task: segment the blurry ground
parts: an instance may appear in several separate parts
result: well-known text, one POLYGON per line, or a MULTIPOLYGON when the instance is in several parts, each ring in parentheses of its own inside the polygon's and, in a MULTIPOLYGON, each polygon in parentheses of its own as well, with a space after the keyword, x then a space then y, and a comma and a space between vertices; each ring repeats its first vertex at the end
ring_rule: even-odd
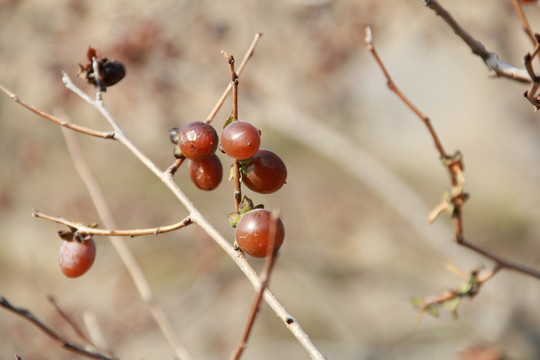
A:
MULTIPOLYGON (((448 151, 461 150, 465 156, 467 188, 472 197, 465 209, 465 236, 492 251, 540 269, 539 118, 521 96, 527 87, 502 79, 491 79, 485 67, 420 0, 354 1, 148 1, 0 0, 0 81, 24 99, 46 111, 62 110, 78 124, 109 130, 97 112, 64 89, 59 76, 62 69, 74 77, 90 43, 106 56, 123 60, 128 66, 127 78, 106 93, 106 103, 132 140, 163 169, 173 161, 167 130, 194 120, 204 120, 227 84, 229 75, 222 48, 240 59, 257 31, 265 33, 240 82, 240 117, 253 123, 263 131, 263 146, 281 154, 289 169, 289 181, 281 192, 269 196, 253 195, 255 201, 281 210, 288 234, 270 287, 329 359, 454 359, 470 345, 496 345, 511 359, 540 359, 540 281, 505 271, 490 281, 475 300, 463 302, 457 322, 445 311, 439 319, 425 318, 419 327, 408 299, 459 286, 463 280, 444 269, 448 261, 466 270, 491 263, 451 244, 452 228, 446 216, 430 227, 424 222, 428 209, 438 202, 448 180, 424 127, 387 89, 383 77, 363 45, 363 23, 373 23, 377 47, 399 87, 430 117, 448 151), (393 207, 373 188, 352 173, 369 174, 376 170, 369 165, 356 170, 357 162, 343 168, 340 143, 312 142, 307 118, 322 124, 388 168, 421 199, 421 206, 397 195, 393 207), (397 214, 395 208, 405 209, 409 220, 397 214), (290 131, 283 131, 283 122, 290 124, 290 131)), ((107 239, 98 239, 98 259, 89 273, 76 281, 63 278, 56 265, 59 226, 30 217, 31 208, 88 223, 99 222, 86 191, 71 162, 60 130, 0 95, 0 293, 15 304, 27 308, 67 335, 71 335, 45 298, 50 294, 77 320, 85 311, 95 315, 109 344, 122 359, 172 359, 173 352, 161 336, 107 239)), ((227 358, 239 337, 255 292, 237 268, 201 230, 193 226, 176 233, 128 240, 179 335, 197 360, 227 358)), ((76 135, 122 228, 149 227, 176 222, 187 214, 162 185, 118 144, 76 135)), ((444 1, 457 19, 504 60, 519 65, 529 45, 509 1, 477 2, 444 1)), ((74 359, 28 323, 3 310, 0 314, 0 357, 7 359, 18 353, 25 359, 74 359)), ((265 305, 245 353, 245 359, 308 359, 307 353, 265 305)), ((176 177, 179 184, 214 225, 229 239, 233 237, 225 216, 233 208, 231 183, 224 181, 218 190, 207 194, 196 191, 182 168, 176 177)), ((529 6, 526 10, 534 31, 540 28, 540 7, 529 6)), ((214 122, 217 129, 227 117, 230 107, 228 101, 214 122)), ((398 190, 381 175, 379 186, 390 191, 398 190)))

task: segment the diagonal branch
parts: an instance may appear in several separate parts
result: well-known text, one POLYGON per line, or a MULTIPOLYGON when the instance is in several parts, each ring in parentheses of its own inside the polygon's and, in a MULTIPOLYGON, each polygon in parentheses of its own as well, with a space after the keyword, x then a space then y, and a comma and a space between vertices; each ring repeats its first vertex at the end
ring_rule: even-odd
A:
POLYGON ((461 39, 465 42, 474 54, 482 58, 488 68, 495 72, 499 76, 504 77, 518 81, 528 83, 532 81, 526 70, 501 61, 495 53, 488 51, 484 45, 465 30, 437 0, 425 0, 425 5, 431 9, 447 23, 461 39))
MULTIPOLYGON (((255 48, 259 41, 263 33, 259 32, 255 36, 242 61, 236 72, 238 77, 243 71, 248 61, 253 55, 255 48)), ((210 123, 213 119, 223 104, 226 98, 231 91, 233 87, 232 81, 227 86, 222 95, 208 116, 205 122, 210 123)))
POLYGON ((115 360, 115 359, 96 351, 88 350, 82 347, 72 343, 57 333, 41 321, 27 309, 20 308, 13 306, 5 297, 0 297, 0 306, 20 316, 30 322, 66 350, 88 358, 102 360, 115 360))
POLYGON ((421 112, 399 89, 391 78, 390 75, 379 56, 373 44, 371 26, 366 26, 365 33, 366 33, 365 42, 368 49, 372 54, 382 71, 387 80, 387 84, 391 91, 392 91, 401 99, 403 103, 421 119, 427 128, 434 142, 434 144, 441 158, 445 158, 449 157, 446 153, 438 136, 431 123, 430 119, 421 112))
POLYGON ((22 100, 16 95, 10 91, 0 84, 0 90, 10 97, 13 100, 19 104, 27 109, 48 120, 60 126, 88 135, 106 139, 110 139, 114 138, 114 133, 108 132, 102 132, 98 131, 74 124, 70 123, 59 118, 44 112, 27 103, 22 100))
POLYGON ((463 238, 457 240, 458 244, 467 248, 477 253, 482 255, 487 258, 492 260, 502 268, 515 271, 535 278, 540 280, 540 271, 536 269, 529 267, 523 265, 504 258, 494 254, 470 242, 463 238))

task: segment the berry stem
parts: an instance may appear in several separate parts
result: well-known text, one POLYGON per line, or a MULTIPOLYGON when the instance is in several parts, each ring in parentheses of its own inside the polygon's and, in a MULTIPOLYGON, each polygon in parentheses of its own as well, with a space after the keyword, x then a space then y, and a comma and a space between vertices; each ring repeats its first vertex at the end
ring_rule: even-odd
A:
MULTIPOLYGON (((238 90, 239 78, 235 70, 235 60, 233 56, 222 50, 221 54, 222 53, 228 61, 231 76, 232 98, 232 117, 238 121, 238 90)), ((235 160, 233 166, 234 197, 235 205, 235 212, 239 214, 239 208, 242 197, 241 191, 240 172, 240 165, 238 160, 235 160)))
POLYGON ((232 115, 234 119, 238 119, 238 90, 239 78, 235 70, 235 65, 234 67, 235 61, 233 55, 230 55, 223 50, 220 52, 227 58, 231 75, 232 97, 232 115))
MULTIPOLYGON (((245 67, 248 61, 252 56, 254 52, 255 48, 259 41, 263 33, 259 32, 254 35, 255 36, 250 46, 246 52, 242 61, 237 71, 237 75, 240 75, 245 67)), ((229 83, 214 107, 211 111, 207 118, 204 122, 210 123, 213 119, 223 104, 226 98, 232 89, 232 83, 229 83)))
POLYGON ((61 119, 57 117, 42 111, 29 104, 22 100, 16 95, 0 84, 0 91, 4 92, 7 96, 20 105, 45 119, 46 119, 62 127, 88 135, 100 138, 107 139, 114 139, 114 132, 104 132, 98 131, 82 126, 76 125, 61 119))
POLYGON ((235 211, 236 213, 240 213, 240 205, 242 197, 241 187, 240 176, 240 164, 238 160, 235 160, 233 166, 233 173, 234 191, 235 211))

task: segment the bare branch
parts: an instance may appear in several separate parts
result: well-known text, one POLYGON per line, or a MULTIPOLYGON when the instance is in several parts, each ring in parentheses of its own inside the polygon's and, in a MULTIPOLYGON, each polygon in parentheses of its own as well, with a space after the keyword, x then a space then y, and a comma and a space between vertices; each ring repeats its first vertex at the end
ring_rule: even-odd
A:
POLYGON ((520 3, 519 0, 512 0, 512 2, 517 14, 520 19, 524 31, 530 40, 532 44, 533 47, 536 46, 536 40, 524 12, 520 3))
POLYGON ((80 223, 49 215, 42 213, 37 210, 33 210, 32 215, 33 217, 40 218, 61 224, 77 229, 77 232, 91 235, 104 236, 127 236, 132 237, 148 235, 157 235, 163 233, 171 232, 192 224, 191 218, 187 217, 177 223, 170 225, 153 228, 124 230, 110 229, 101 229, 87 226, 80 223))
POLYGON ((27 109, 48 120, 60 126, 88 135, 100 138, 109 139, 114 139, 114 132, 102 132, 91 129, 81 126, 76 125, 63 120, 59 118, 44 112, 27 103, 22 100, 16 95, 0 84, 0 90, 10 97, 13 100, 19 104, 27 109))
POLYGON ((437 0, 425 0, 425 4, 446 22, 454 31, 469 47, 474 54, 482 58, 488 68, 495 72, 499 76, 522 82, 530 82, 531 80, 525 69, 519 68, 500 60, 496 54, 487 50, 483 44, 467 32, 451 15, 437 0))
POLYGON ((457 240, 457 243, 462 246, 466 247, 472 250, 477 253, 482 255, 487 258, 492 260, 502 268, 519 272, 525 275, 531 276, 540 280, 540 271, 536 269, 529 267, 523 265, 509 260, 494 254, 468 241, 463 238, 457 240))
POLYGON ((412 111, 423 121, 433 139, 436 148, 442 158, 450 157, 446 153, 433 127, 429 118, 423 115, 420 111, 396 86, 378 55, 373 43, 371 27, 368 24, 365 29, 365 42, 368 49, 371 52, 382 71, 387 80, 387 84, 391 91, 393 91, 403 102, 412 111))
MULTIPOLYGON (((236 73, 239 76, 243 71, 248 61, 252 56, 254 52, 255 48, 259 41, 262 35, 259 31, 255 36, 242 61, 236 73)), ((226 98, 232 89, 232 83, 229 83, 224 91, 222 95, 208 116, 205 122, 210 123, 213 119, 221 107, 226 98)))
POLYGON ((428 128, 433 138, 439 153, 443 159, 443 164, 448 168, 451 178, 451 186, 449 198, 447 204, 439 204, 431 213, 429 219, 434 220, 440 212, 451 208, 455 229, 455 236, 456 242, 460 245, 468 248, 479 254, 494 261, 498 267, 514 270, 536 278, 540 278, 537 270, 526 267, 495 255, 469 242, 464 239, 462 212, 462 206, 469 196, 462 191, 465 180, 463 173, 463 166, 461 153, 457 152, 451 157, 445 154, 436 135, 435 130, 431 127, 430 123, 425 121, 426 117, 416 109, 416 108, 396 87, 375 49, 373 43, 371 28, 366 25, 366 36, 365 40, 367 48, 373 55, 385 76, 390 89, 395 92, 398 96, 424 123, 428 128))
POLYGON ((61 336, 41 321, 29 311, 26 309, 14 307, 5 297, 0 297, 0 306, 20 316, 31 323, 52 339, 59 345, 66 350, 85 357, 88 358, 104 360, 115 360, 115 359, 96 351, 91 351, 70 342, 61 336))
POLYGON ((87 337, 84 333, 71 317, 64 311, 60 307, 56 301, 53 296, 48 296, 47 298, 49 302, 50 302, 57 312, 83 341, 92 346, 92 347, 101 351, 112 357, 116 357, 109 351, 99 347, 87 337))

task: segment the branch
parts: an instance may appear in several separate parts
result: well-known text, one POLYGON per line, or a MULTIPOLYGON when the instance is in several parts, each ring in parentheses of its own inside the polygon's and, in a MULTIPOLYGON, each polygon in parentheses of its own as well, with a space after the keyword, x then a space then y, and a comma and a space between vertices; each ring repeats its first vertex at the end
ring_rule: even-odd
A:
POLYGON ((473 270, 469 275, 468 282, 464 284, 458 289, 454 289, 446 290, 438 294, 426 296, 421 298, 415 298, 411 300, 414 306, 419 308, 419 315, 418 324, 422 319, 424 314, 428 313, 433 316, 437 317, 439 314, 438 308, 442 306, 452 313, 456 319, 458 316, 457 309, 460 304, 462 299, 467 297, 472 299, 477 296, 483 285, 499 271, 502 269, 498 265, 486 273, 482 273, 478 270, 473 270))
MULTIPOLYGON (((469 196, 462 191, 465 180, 463 174, 463 166, 461 154, 458 152, 451 157, 444 155, 442 160, 444 165, 448 168, 451 178, 451 187, 448 198, 447 204, 437 205, 435 215, 430 215, 430 217, 436 217, 440 211, 447 209, 451 211, 454 222, 455 230, 455 237, 457 244, 466 247, 479 254, 494 261, 500 267, 517 271, 536 278, 540 278, 538 271, 515 263, 511 261, 495 255, 469 242, 464 239, 462 213, 462 206, 469 196)), ((434 130, 429 123, 425 121, 426 117, 411 104, 407 98, 401 94, 391 79, 389 74, 378 55, 373 44, 371 29, 368 24, 366 27, 366 36, 365 40, 367 48, 373 55, 385 76, 391 90, 395 92, 404 103, 424 122, 433 138, 440 155, 442 148, 434 130)))
POLYGON ((520 0, 512 0, 513 5, 520 20, 522 24, 523 29, 526 34, 531 42, 533 47, 535 46, 537 42, 527 19, 519 1, 520 0))
POLYGON ((466 43, 474 54, 482 58, 488 68, 495 72, 499 76, 505 77, 516 81, 529 83, 531 80, 526 70, 501 61, 495 53, 488 51, 482 43, 477 40, 464 29, 437 0, 425 0, 425 5, 431 9, 447 23, 462 40, 466 43))
MULTIPOLYGON (((253 56, 255 48, 259 41, 263 33, 259 32, 255 36, 242 61, 236 73, 239 76, 243 71, 249 59, 253 56)), ((232 88, 232 83, 229 83, 224 91, 222 95, 208 116, 205 122, 210 123, 213 119, 221 107, 229 93, 231 92, 232 88)))
MULTIPOLYGON (((232 87, 232 118, 238 120, 238 90, 239 78, 235 70, 235 61, 233 56, 228 54, 222 49, 222 54, 228 61, 231 78, 230 86, 232 87)), ((239 214, 240 210, 240 205, 242 197, 241 186, 240 165, 239 161, 235 159, 233 164, 232 175, 234 187, 234 191, 235 213, 239 214)))
POLYGON ((90 129, 85 127, 72 124, 54 116, 44 112, 27 103, 22 100, 16 95, 7 89, 0 83, 0 90, 10 97, 14 101, 27 109, 48 120, 60 126, 88 135, 100 138, 109 139, 114 139, 114 133, 110 132, 102 132, 90 129))
POLYGON ((66 322, 79 337, 88 344, 92 346, 93 348, 98 349, 112 357, 115 357, 111 351, 100 348, 86 336, 77 324, 72 320, 68 314, 62 310, 56 301, 53 296, 48 296, 47 298, 49 302, 50 302, 57 312, 66 322))
POLYGON ((96 351, 88 350, 80 346, 74 344, 68 341, 42 322, 29 311, 26 309, 14 307, 5 297, 0 297, 0 306, 20 316, 31 323, 52 339, 64 349, 74 353, 88 358, 104 360, 115 360, 115 359, 96 351))
POLYGON ((368 25, 365 29, 365 42, 368 49, 371 52, 382 71, 387 80, 387 84, 391 91, 392 91, 403 101, 405 105, 419 117, 424 123, 433 139, 436 148, 441 158, 449 157, 446 153, 428 117, 424 116, 414 105, 396 86, 378 55, 373 43, 371 27, 368 25))
POLYGON ((77 232, 91 235, 104 236, 126 236, 133 237, 147 235, 157 235, 163 233, 171 232, 192 224, 191 218, 187 217, 177 223, 170 225, 153 228, 124 230, 108 229, 98 229, 58 217, 53 216, 42 213, 37 210, 33 210, 32 215, 33 217, 40 218, 68 226, 69 227, 77 229, 77 232))
POLYGON ((457 243, 460 245, 470 249, 477 253, 482 255, 487 258, 492 260, 502 268, 519 272, 525 275, 531 276, 540 280, 540 271, 533 268, 529 267, 523 265, 504 258, 494 254, 468 241, 463 238, 457 240, 457 243))

